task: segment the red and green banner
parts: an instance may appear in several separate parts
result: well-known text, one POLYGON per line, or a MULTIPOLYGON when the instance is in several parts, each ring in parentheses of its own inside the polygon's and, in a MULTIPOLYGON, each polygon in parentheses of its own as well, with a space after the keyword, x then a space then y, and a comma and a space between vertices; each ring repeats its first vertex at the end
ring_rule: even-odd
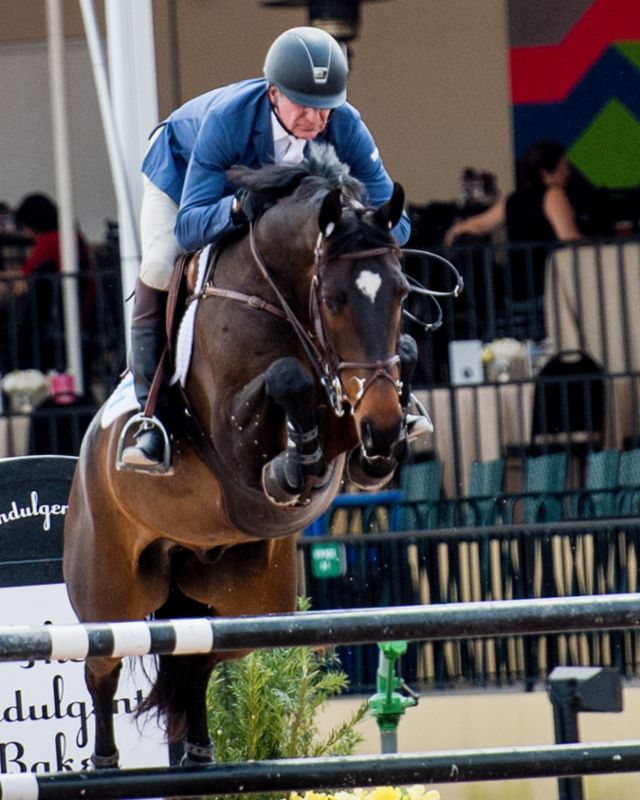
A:
POLYGON ((536 0, 509 0, 511 90, 516 156, 521 155, 532 142, 547 140, 559 141, 566 147, 570 161, 596 186, 621 189, 640 186, 640 0, 536 0))

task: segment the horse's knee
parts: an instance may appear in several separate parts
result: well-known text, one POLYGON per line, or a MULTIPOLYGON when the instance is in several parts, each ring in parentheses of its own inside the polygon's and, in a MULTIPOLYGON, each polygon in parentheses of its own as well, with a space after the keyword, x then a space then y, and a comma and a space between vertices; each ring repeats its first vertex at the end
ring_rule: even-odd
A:
POLYGON ((85 678, 89 689, 97 692, 101 690, 115 694, 122 668, 122 661, 118 658, 113 658, 104 657, 100 658, 88 659, 85 663, 85 678))
MULTIPOLYGON (((318 431, 313 404, 314 383, 310 375, 298 360, 288 357, 277 360, 267 371, 265 378, 267 394, 285 411, 287 424, 287 449, 279 454, 264 466, 262 477, 263 490, 272 502, 278 505, 297 505, 309 479, 314 480, 326 472, 326 462, 318 441, 318 431)), ((305 497, 304 504, 310 501, 305 497)))
POLYGON ((307 371, 297 359, 290 357, 284 357, 273 363, 266 372, 266 388, 268 395, 286 408, 290 402, 310 402, 313 391, 313 380, 307 371))

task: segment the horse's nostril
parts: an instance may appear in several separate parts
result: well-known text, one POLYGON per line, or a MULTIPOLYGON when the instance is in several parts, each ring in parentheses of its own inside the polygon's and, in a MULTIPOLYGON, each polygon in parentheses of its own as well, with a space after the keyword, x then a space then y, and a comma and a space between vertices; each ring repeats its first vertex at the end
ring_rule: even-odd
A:
POLYGON ((366 418, 362 420, 360 427, 361 441, 364 452, 368 457, 376 457, 381 456, 385 458, 391 456, 400 436, 400 425, 394 425, 381 427, 374 424, 371 419, 366 418))
POLYGON ((374 448, 373 430, 372 426, 369 420, 363 420, 361 427, 361 434, 362 444, 365 452, 368 453, 374 448))

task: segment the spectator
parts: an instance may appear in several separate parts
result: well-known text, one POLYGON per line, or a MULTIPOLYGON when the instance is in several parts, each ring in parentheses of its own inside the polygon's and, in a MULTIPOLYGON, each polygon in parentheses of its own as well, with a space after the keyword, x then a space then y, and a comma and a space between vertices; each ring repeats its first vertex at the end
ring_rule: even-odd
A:
POLYGON ((486 235, 506 223, 509 242, 524 242, 573 241, 582 238, 575 219, 575 214, 566 190, 571 171, 561 144, 550 142, 541 142, 531 146, 518 166, 517 190, 506 198, 500 198, 487 210, 477 215, 455 222, 445 234, 444 242, 448 247, 459 237, 464 234, 475 236, 486 235))
MULTIPOLYGON (((39 192, 25 196, 14 213, 16 227, 32 239, 32 247, 19 272, 3 274, 14 279, 14 294, 23 297, 22 317, 18 333, 20 354, 19 367, 36 367, 44 371, 53 369, 64 372, 66 363, 61 285, 54 276, 61 272, 61 253, 57 206, 49 197, 39 192), (24 279, 16 281, 17 276, 24 279)), ((87 280, 85 274, 93 271, 90 249, 79 230, 77 238, 79 272, 85 275, 79 286, 81 329, 86 335, 92 323, 95 298, 95 286, 93 280, 87 280)))
MULTIPOLYGON (((510 245, 521 243, 545 243, 542 247, 525 248, 511 247, 509 261, 501 280, 497 280, 498 303, 505 303, 510 317, 509 308, 528 303, 534 310, 533 330, 528 331, 528 336, 538 339, 544 336, 542 313, 545 265, 550 243, 575 241, 582 238, 576 219, 576 214, 567 193, 567 186, 571 172, 563 146, 554 142, 540 142, 531 146, 518 165, 517 190, 507 197, 498 199, 487 211, 453 223, 444 236, 444 244, 450 246, 462 235, 477 236, 488 235, 504 224, 510 245)), ((506 332, 518 336, 518 330, 506 332)))

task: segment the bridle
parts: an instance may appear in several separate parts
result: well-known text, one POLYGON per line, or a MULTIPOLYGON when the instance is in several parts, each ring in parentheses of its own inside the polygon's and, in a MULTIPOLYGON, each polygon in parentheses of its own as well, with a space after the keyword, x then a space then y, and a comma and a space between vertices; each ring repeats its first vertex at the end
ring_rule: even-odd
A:
MULTIPOLYGON (((250 223, 249 239, 251 251, 261 273, 273 291, 286 318, 293 328, 326 393, 334 413, 339 417, 343 416, 346 405, 350 405, 352 415, 356 411, 369 388, 380 378, 391 381, 399 396, 402 388, 399 380, 392 375, 391 368, 400 362, 400 356, 396 353, 385 359, 372 362, 366 361, 343 361, 331 344, 327 334, 325 321, 320 308, 321 278, 323 270, 329 262, 324 250, 325 235, 321 232, 318 236, 314 250, 313 274, 309 296, 309 315, 312 331, 303 325, 280 291, 258 247, 255 236, 255 225, 250 223), (342 371, 355 369, 364 370, 371 373, 367 379, 362 381, 355 398, 351 399, 345 390, 341 377, 342 371)), ((340 254, 330 261, 350 261, 380 256, 389 253, 399 253, 399 248, 392 243, 376 248, 340 254)))
MULTIPOLYGON (((243 302, 289 322, 296 334, 318 378, 326 393, 334 413, 341 418, 348 404, 354 414, 366 393, 378 378, 391 381, 400 397, 402 384, 399 378, 395 378, 390 369, 401 361, 397 352, 385 359, 373 362, 343 361, 330 343, 321 309, 321 279, 323 271, 329 261, 325 253, 324 244, 330 232, 319 234, 314 249, 313 275, 309 295, 309 311, 310 329, 300 321, 280 291, 256 242, 255 222, 249 224, 249 242, 252 255, 261 273, 271 288, 277 300, 277 305, 254 295, 213 286, 210 278, 205 280, 203 288, 188 298, 188 303, 206 296, 216 296, 243 302), (366 379, 353 378, 361 383, 354 400, 350 398, 344 387, 341 375, 346 370, 363 370, 370 373, 366 379)), ((340 260, 349 261, 380 256, 389 253, 399 255, 414 255, 443 262, 456 278, 453 290, 439 291, 425 288, 412 277, 405 275, 409 283, 409 291, 429 297, 436 306, 438 313, 435 322, 424 322, 403 308, 403 315, 420 325, 426 331, 435 331, 442 325, 443 315, 438 298, 459 296, 463 288, 463 278, 453 264, 443 257, 432 252, 403 248, 392 243, 375 248, 343 253, 331 259, 332 263, 340 260)))

